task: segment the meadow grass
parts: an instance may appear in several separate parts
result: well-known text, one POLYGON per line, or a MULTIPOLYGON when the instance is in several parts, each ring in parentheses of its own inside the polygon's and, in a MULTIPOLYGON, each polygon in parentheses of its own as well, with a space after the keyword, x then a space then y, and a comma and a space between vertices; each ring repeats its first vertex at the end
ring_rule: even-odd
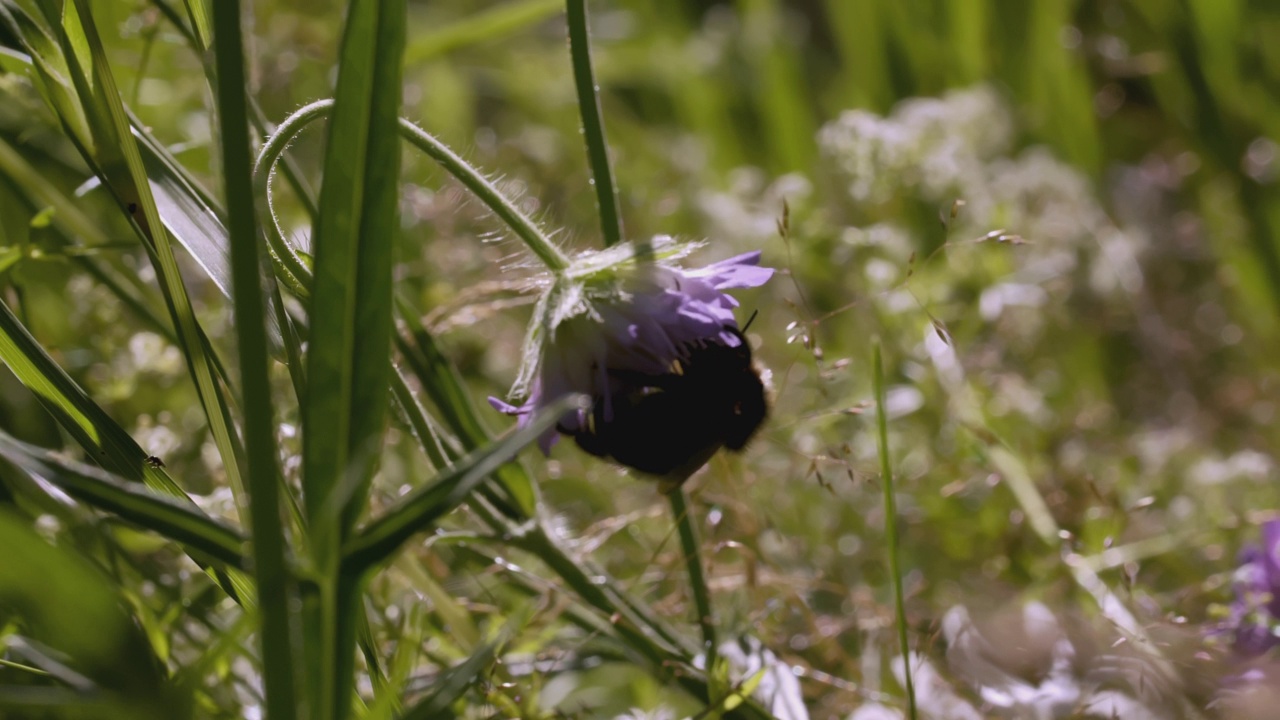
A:
POLYGON ((1242 0, 1139 0, 1134 3, 736 0, 692 3, 360 0, 319 2, 0 0, 0 499, 0 714, 16 717, 1264 717, 1273 682, 1240 685, 1246 669, 1275 678, 1267 658, 1241 657, 1230 627, 1273 619, 1231 615, 1237 553, 1275 513, 1275 347, 1280 331, 1280 54, 1272 51, 1280 10, 1242 0), (538 292, 569 275, 579 253, 664 234, 707 243, 692 264, 761 249, 775 279, 739 296, 755 354, 773 384, 769 425, 743 456, 723 453, 670 494, 561 443, 548 458, 528 446, 584 399, 572 397, 517 429, 476 399, 501 394, 536 348, 523 330, 538 292))

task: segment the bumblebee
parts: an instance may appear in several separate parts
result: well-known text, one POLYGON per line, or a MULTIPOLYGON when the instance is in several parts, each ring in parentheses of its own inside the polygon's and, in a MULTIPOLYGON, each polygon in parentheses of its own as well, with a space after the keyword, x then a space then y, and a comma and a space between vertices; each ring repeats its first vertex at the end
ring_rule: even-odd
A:
POLYGON ((660 375, 614 370, 607 371, 622 389, 596 400, 581 430, 571 433, 580 449, 592 455, 608 459, 663 481, 664 485, 679 485, 723 447, 735 452, 742 451, 764 422, 769 410, 765 384, 753 361, 749 341, 736 327, 725 326, 740 342, 733 347, 714 342, 704 342, 685 348, 684 358, 673 362, 669 373, 660 375))

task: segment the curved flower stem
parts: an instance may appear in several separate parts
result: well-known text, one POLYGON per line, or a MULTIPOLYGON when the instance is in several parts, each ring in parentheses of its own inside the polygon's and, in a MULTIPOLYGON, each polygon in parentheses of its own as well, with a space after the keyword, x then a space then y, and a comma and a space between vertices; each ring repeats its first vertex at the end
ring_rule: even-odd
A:
MULTIPOLYGON (((471 191, 520 237, 530 249, 552 272, 561 272, 569 266, 569 260, 542 230, 478 171, 436 138, 402 117, 398 126, 403 137, 433 159, 471 191)), ((311 122, 327 116, 332 110, 333 100, 327 99, 311 103, 290 115, 264 143, 255 166, 255 189, 265 197, 268 217, 264 219, 270 253, 279 274, 290 290, 301 297, 307 297, 311 273, 308 263, 285 238, 276 218, 271 181, 276 164, 285 148, 311 122)))
POLYGON ((717 679, 718 646, 715 621, 710 601, 710 596, 700 556, 699 544, 693 520, 689 514, 684 489, 676 486, 668 495, 679 534, 693 594, 698 623, 701 628, 706 661, 705 666, 707 678, 708 702, 713 702, 717 696, 717 679))
POLYGON ((264 143, 255 162, 253 173, 255 193, 264 197, 266 201, 262 221, 268 243, 268 252, 277 275, 293 294, 303 298, 308 297, 311 274, 310 266, 285 238, 277 220, 271 181, 274 176, 277 164, 286 148, 305 126, 328 113, 332 107, 332 99, 306 105, 286 119, 264 143))
POLYGON ((607 247, 617 244, 622 239, 622 224, 618 209, 618 201, 604 131, 598 91, 591 62, 586 4, 586 0, 567 0, 566 5, 570 51, 583 130, 600 216, 603 243, 607 247))
POLYGON ((516 233, 550 270, 557 273, 568 268, 570 261, 547 236, 482 174, 436 138, 404 118, 400 119, 400 130, 405 139, 432 158, 470 190, 516 233))

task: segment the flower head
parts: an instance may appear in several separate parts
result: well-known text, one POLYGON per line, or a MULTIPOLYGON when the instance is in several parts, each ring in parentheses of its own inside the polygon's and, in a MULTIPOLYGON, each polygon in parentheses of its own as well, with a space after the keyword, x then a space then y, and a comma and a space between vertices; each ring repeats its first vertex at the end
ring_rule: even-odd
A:
MULTIPOLYGON (((554 281, 538 302, 526 344, 530 351, 513 392, 526 398, 519 407, 491 397, 491 405, 526 422, 530 415, 572 391, 592 396, 593 408, 568 415, 539 441, 544 452, 548 452, 559 434, 573 436, 584 449, 654 474, 662 474, 642 460, 627 461, 634 454, 620 448, 620 441, 668 434, 680 418, 716 419, 720 410, 740 415, 747 410, 722 393, 713 393, 704 382, 691 383, 689 378, 710 379, 712 372, 751 387, 750 381, 742 379, 750 366, 750 352, 734 314, 738 301, 723 291, 760 286, 772 276, 773 269, 758 267, 760 252, 752 252, 697 269, 682 269, 672 262, 680 256, 667 238, 639 248, 625 245, 585 256, 567 273, 554 281)), ((716 435, 704 444, 713 446, 695 464, 699 466, 722 444, 733 446, 733 438, 716 435)), ((760 416, 763 420, 763 389, 760 385, 760 416)), ((678 445, 681 437, 669 438, 678 445)))
POLYGON ((1280 644, 1280 555, 1280 519, 1263 523, 1261 530, 1262 544, 1246 548, 1241 554, 1241 563, 1234 577, 1235 599, 1231 606, 1226 628, 1234 633, 1234 644, 1237 651, 1248 656, 1260 655, 1280 644))

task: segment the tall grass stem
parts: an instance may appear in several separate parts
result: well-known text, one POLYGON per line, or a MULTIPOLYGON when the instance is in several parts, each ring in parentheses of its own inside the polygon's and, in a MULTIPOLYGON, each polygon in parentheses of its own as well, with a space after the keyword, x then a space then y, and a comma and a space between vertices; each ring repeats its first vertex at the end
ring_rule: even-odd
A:
POLYGON ((607 247, 617 244, 623 237, 622 222, 619 214, 617 194, 609 158, 599 99, 599 89, 596 83, 591 61, 586 0, 566 0, 566 6, 571 58, 583 132, 599 211, 603 244, 607 247))
POLYGON ((258 592, 263 681, 266 693, 266 717, 272 720, 297 717, 292 621, 289 606, 291 594, 278 492, 279 476, 270 390, 268 346, 264 323, 263 276, 251 183, 251 161, 240 0, 221 0, 214 4, 216 90, 227 207, 235 315, 241 378, 246 467, 245 477, 252 542, 253 564, 258 592))
POLYGON ((886 547, 894 598, 895 621, 900 649, 903 660, 904 682, 908 703, 908 718, 917 719, 916 701, 911 671, 911 660, 904 607, 902 573, 898 543, 897 513, 894 491, 894 482, 888 442, 885 385, 880 342, 877 338, 873 343, 873 378, 876 403, 877 438, 881 467, 885 519, 886 547))
POLYGON ((706 578, 701 559, 699 540, 689 510, 683 487, 677 487, 668 494, 674 519, 676 523, 693 595, 698 624, 702 633, 707 679, 707 702, 714 702, 718 694, 715 676, 718 654, 718 638, 706 578))

